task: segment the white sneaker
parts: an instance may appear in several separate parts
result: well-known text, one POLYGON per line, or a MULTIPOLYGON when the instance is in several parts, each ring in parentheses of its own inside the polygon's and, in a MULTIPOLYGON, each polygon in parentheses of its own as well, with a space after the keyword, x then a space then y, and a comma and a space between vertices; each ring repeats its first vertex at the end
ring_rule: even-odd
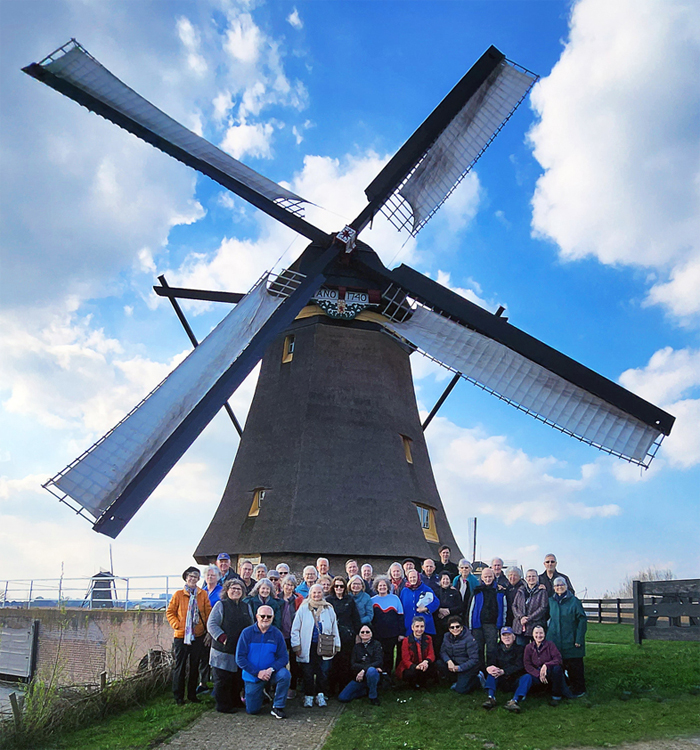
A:
POLYGON ((327 701, 323 693, 318 693, 316 697, 316 702, 319 707, 327 707, 327 701))
POLYGON ((310 696, 306 695, 304 699, 304 707, 308 708, 313 707, 314 703, 314 696, 310 696))

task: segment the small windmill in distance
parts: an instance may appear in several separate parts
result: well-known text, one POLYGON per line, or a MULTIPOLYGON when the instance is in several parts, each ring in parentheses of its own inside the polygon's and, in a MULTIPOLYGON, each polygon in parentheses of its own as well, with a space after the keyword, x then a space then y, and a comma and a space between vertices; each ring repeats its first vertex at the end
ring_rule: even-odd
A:
POLYGON ((312 241, 292 266, 274 278, 266 273, 247 295, 171 289, 163 282, 158 291, 165 296, 216 299, 237 304, 211 334, 117 426, 44 486, 94 523, 93 529, 115 538, 261 358, 261 372, 227 487, 217 513, 194 554, 199 562, 211 561, 222 549, 238 555, 303 562, 323 552, 335 561, 352 554, 380 562, 411 555, 435 558, 438 546, 446 543, 458 552, 434 479, 413 392, 409 355, 417 350, 456 373, 453 384, 462 377, 535 418, 601 450, 647 467, 674 423, 674 417, 511 325, 500 313, 490 313, 407 266, 389 269, 358 236, 380 211, 398 228, 416 235, 455 189, 528 93, 537 78, 491 46, 366 188, 367 204, 354 221, 337 233, 326 233, 303 219, 303 198, 265 178, 164 114, 121 82, 74 41, 24 71, 212 179, 312 241))

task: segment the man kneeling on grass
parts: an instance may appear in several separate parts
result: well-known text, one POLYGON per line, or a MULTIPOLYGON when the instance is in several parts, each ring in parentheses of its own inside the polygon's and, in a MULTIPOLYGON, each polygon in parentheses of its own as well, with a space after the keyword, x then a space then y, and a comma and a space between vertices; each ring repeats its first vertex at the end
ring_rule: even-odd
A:
POLYGON ((240 635, 236 652, 236 662, 243 671, 243 678, 245 689, 246 712, 250 714, 258 714, 262 707, 264 690, 274 688, 274 697, 271 715, 278 719, 286 718, 285 710, 287 695, 291 680, 290 672, 286 668, 289 658, 284 638, 280 630, 271 624, 275 613, 270 605, 260 605, 256 615, 256 624, 245 628, 240 635))
POLYGON ((532 676, 526 673, 523 660, 524 654, 524 647, 517 644, 515 635, 511 627, 503 627, 500 632, 500 641, 495 650, 489 653, 487 659, 488 664, 485 685, 488 697, 482 705, 487 710, 494 708, 497 704, 495 697, 497 688, 504 690, 515 690, 514 697, 503 706, 508 710, 516 713, 520 712, 520 701, 524 700, 533 680, 532 676))

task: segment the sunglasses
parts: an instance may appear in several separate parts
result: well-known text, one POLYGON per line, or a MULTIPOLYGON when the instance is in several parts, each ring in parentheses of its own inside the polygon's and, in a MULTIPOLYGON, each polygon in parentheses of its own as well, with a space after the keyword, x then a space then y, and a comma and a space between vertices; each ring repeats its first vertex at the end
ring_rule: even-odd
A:
POLYGON ((345 586, 341 584, 339 584, 334 586, 335 589, 345 589, 345 586))
POLYGON ((450 630, 455 629, 461 629, 462 627, 463 626, 456 624, 452 624, 454 625, 450 625, 449 628, 450 630))
POLYGON ((273 618, 273 615, 262 614, 258 614, 258 618, 264 620, 269 620, 273 618))

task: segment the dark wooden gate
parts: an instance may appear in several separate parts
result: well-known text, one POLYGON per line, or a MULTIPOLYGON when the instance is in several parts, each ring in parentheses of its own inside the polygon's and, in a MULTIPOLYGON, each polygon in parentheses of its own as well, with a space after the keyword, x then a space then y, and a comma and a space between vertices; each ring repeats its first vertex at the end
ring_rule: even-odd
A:
POLYGON ((649 581, 633 581, 635 643, 641 644, 644 639, 686 641, 700 641, 700 579, 649 581))

